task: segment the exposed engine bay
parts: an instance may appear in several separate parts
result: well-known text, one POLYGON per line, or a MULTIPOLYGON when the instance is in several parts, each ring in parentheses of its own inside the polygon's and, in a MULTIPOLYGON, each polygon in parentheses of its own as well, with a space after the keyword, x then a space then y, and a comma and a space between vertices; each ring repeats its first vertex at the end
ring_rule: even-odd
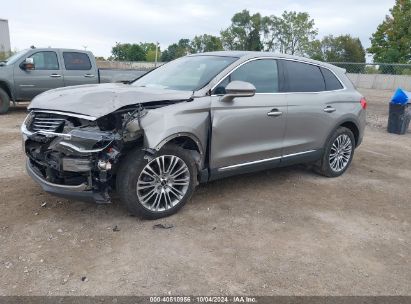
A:
POLYGON ((28 169, 38 176, 54 186, 59 186, 69 188, 76 188, 93 193, 93 200, 102 203, 110 202, 109 193, 114 185, 114 177, 120 160, 128 150, 138 147, 143 148, 143 130, 141 126, 141 120, 150 110, 187 100, 174 100, 145 103, 124 107, 97 119, 90 119, 86 116, 54 111, 32 110, 23 124, 22 129, 24 141, 24 150, 28 158, 28 169))

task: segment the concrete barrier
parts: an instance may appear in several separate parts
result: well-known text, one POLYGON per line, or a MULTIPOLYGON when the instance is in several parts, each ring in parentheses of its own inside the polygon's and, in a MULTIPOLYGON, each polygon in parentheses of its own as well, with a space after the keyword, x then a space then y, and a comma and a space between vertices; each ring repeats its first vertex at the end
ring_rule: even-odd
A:
MULTIPOLYGON (((108 61, 97 61, 97 66, 100 68, 121 69, 125 69, 146 70, 150 70, 154 68, 155 68, 156 64, 153 62, 138 62, 108 61)), ((165 63, 159 62, 157 62, 157 67, 165 63)))
POLYGON ((357 88, 369 89, 382 90, 396 90, 397 88, 401 88, 405 90, 411 91, 411 76, 405 75, 399 75, 377 74, 357 74, 347 73, 347 75, 353 83, 357 88))

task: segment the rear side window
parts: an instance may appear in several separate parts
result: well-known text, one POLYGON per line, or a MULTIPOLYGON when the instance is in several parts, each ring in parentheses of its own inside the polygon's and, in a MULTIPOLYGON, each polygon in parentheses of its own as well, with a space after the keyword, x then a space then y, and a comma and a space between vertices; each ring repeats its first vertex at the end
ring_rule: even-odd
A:
POLYGON ((299 62, 284 60, 284 65, 287 72, 288 78, 287 82, 285 87, 287 92, 319 92, 325 90, 325 84, 323 76, 319 67, 314 65, 299 62))
POLYGON ((327 91, 329 91, 343 89, 343 87, 339 80, 336 77, 331 71, 325 68, 321 68, 321 70, 323 74, 327 91))
POLYGON ((259 60, 254 60, 244 64, 237 69, 221 82, 215 90, 214 94, 225 94, 225 87, 232 81, 241 81, 248 82, 252 84, 256 87, 256 93, 273 93, 278 92, 278 72, 277 61, 272 59, 263 59, 259 60))
POLYGON ((78 52, 63 52, 64 63, 66 70, 90 70, 92 67, 89 57, 87 54, 78 52))

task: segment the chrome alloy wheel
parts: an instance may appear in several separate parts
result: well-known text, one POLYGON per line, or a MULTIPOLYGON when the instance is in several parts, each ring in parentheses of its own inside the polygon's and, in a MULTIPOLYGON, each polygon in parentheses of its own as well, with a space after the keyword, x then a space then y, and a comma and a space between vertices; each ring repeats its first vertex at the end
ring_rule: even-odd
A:
POLYGON ((190 172, 185 162, 179 157, 172 155, 161 155, 151 160, 144 168, 138 178, 137 185, 137 195, 139 200, 144 207, 155 212, 159 212, 167 210, 179 204, 187 192, 190 182, 190 172))
POLYGON ((332 145, 329 157, 329 163, 332 170, 336 172, 340 172, 346 168, 350 160, 352 152, 353 147, 352 142, 349 136, 345 134, 342 134, 337 137, 332 145))

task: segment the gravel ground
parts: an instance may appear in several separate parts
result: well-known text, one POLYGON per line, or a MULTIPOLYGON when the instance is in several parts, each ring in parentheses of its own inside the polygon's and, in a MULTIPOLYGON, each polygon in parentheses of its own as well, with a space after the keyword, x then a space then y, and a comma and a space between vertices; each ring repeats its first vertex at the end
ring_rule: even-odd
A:
POLYGON ((329 179, 318 176, 302 166, 274 170, 225 179, 200 186, 190 202, 177 215, 157 221, 143 221, 131 216, 121 204, 100 205, 60 199, 44 193, 25 173, 19 131, 19 127, 25 115, 25 107, 20 107, 0 117, 0 160, 2 165, 0 175, 0 295, 254 295, 411 295, 411 187, 411 132, 403 137, 386 133, 387 101, 392 92, 376 91, 363 91, 369 100, 368 124, 363 144, 356 152, 351 168, 341 178, 329 179), (168 225, 169 229, 153 229, 156 224, 168 225))

